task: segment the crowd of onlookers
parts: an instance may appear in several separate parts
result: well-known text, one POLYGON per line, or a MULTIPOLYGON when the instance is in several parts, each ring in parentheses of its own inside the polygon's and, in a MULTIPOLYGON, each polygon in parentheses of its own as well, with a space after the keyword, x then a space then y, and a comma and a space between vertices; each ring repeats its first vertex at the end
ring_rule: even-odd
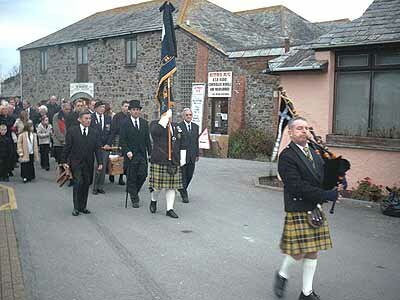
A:
MULTIPOLYGON (((91 113, 95 113, 95 100, 87 101, 82 99, 78 99, 73 102, 63 100, 59 101, 56 96, 51 96, 48 101, 42 101, 33 106, 28 100, 21 101, 19 97, 11 98, 8 101, 2 100, 0 104, 0 181, 9 181, 9 177, 14 176, 14 172, 16 168, 20 168, 21 176, 24 183, 28 182, 35 179, 35 166, 34 162, 39 161, 42 169, 50 171, 50 157, 54 157, 56 162, 60 163, 67 130, 71 126, 79 124, 78 120, 79 112, 87 108, 91 113)), ((104 115, 114 116, 110 104, 104 103, 105 108, 104 115)), ((119 183, 124 184, 121 176, 119 183)), ((112 176, 109 180, 113 180, 112 176)))

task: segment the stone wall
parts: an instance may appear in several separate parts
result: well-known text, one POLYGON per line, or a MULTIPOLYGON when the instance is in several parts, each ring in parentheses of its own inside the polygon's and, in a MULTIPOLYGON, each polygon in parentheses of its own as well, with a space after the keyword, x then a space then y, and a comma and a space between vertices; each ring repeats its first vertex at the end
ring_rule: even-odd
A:
POLYGON ((21 95, 20 82, 20 75, 18 74, 16 75, 8 78, 1 82, 0 94, 0 98, 7 98, 7 99, 11 97, 19 96, 21 95))
MULTIPOLYGON (((274 103, 272 95, 278 84, 278 78, 261 73, 266 67, 267 58, 232 60, 197 39, 179 28, 176 33, 178 48, 177 67, 178 71, 174 79, 174 97, 177 105, 174 116, 176 120, 180 120, 179 114, 183 107, 188 106, 190 102, 191 83, 200 78, 204 81, 207 77, 207 72, 216 71, 233 71, 233 95, 240 94, 239 98, 232 97, 232 104, 239 103, 232 111, 233 115, 229 122, 239 122, 230 127, 230 132, 244 126, 253 127, 272 132, 274 127, 273 116, 274 103), (201 49, 207 50, 207 55, 203 56, 201 49), (197 74, 200 66, 203 74, 197 74)), ((88 72, 89 82, 94 83, 95 91, 95 98, 104 100, 113 104, 114 110, 118 110, 121 100, 140 99, 143 106, 143 113, 146 118, 151 119, 152 113, 156 108, 155 96, 158 80, 161 31, 137 34, 137 62, 135 66, 126 66, 125 61, 125 38, 121 37, 90 41, 86 44, 88 48, 88 72)), ((76 81, 77 75, 76 44, 67 44, 47 48, 48 54, 48 70, 44 73, 40 73, 40 49, 25 50, 21 52, 21 59, 23 79, 23 99, 30 100, 33 104, 43 99, 47 99, 52 95, 56 95, 60 98, 69 98, 69 84, 76 81)), ((211 124, 211 101, 205 100, 209 107, 205 109, 209 128, 211 124)))

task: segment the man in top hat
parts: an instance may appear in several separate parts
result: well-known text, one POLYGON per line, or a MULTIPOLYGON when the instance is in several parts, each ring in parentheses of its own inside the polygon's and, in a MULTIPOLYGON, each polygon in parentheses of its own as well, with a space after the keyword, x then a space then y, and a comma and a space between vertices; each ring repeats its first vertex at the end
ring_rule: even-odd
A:
MULTIPOLYGON (((102 162, 106 165, 108 158, 109 152, 103 149, 110 146, 112 142, 111 139, 112 138, 111 131, 111 126, 112 120, 111 116, 104 115, 105 109, 105 103, 101 101, 97 101, 94 107, 95 111, 91 117, 91 127, 98 131, 100 140, 100 144, 102 147, 101 154, 102 158, 102 162)), ((92 194, 97 195, 99 193, 104 194, 105 192, 103 188, 104 186, 106 169, 104 166, 100 171, 96 171, 93 185, 93 189, 92 194)))
POLYGON ((283 232, 281 239, 280 248, 285 255, 281 267, 275 275, 274 292, 279 298, 284 296, 290 267, 298 261, 302 261, 302 274, 303 286, 298 300, 320 300, 319 296, 313 291, 313 280, 317 265, 318 251, 330 249, 332 245, 327 219, 320 227, 311 226, 308 222, 308 211, 314 210, 318 205, 328 201, 335 201, 338 196, 338 190, 324 190, 322 186, 323 172, 323 160, 308 143, 309 131, 308 122, 303 118, 297 117, 289 121, 288 126, 291 143, 280 153, 278 164, 278 170, 284 184, 284 207, 286 214, 283 232))
POLYGON ((193 116, 192 112, 190 108, 184 108, 182 113, 183 121, 177 124, 182 131, 182 135, 181 150, 185 151, 186 155, 184 163, 186 163, 181 167, 182 173, 183 188, 179 190, 181 196, 184 203, 188 203, 189 201, 187 189, 190 183, 194 173, 195 168, 195 164, 199 159, 199 126, 192 122, 193 116))
POLYGON ((139 192, 147 177, 148 171, 148 155, 151 156, 152 149, 151 146, 148 122, 144 119, 140 117, 142 108, 139 100, 131 100, 128 109, 129 109, 130 117, 122 121, 120 133, 120 144, 122 147, 122 151, 127 162, 127 191, 129 194, 134 208, 139 208, 139 192))

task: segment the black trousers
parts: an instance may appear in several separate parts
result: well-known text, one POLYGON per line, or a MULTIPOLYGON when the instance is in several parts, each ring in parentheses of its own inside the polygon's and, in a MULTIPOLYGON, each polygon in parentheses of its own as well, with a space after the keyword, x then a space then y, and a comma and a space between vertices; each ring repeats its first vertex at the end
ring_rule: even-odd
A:
POLYGON ((57 163, 60 164, 61 160, 61 158, 63 150, 63 146, 53 146, 54 148, 54 156, 57 163))
POLYGON ((183 191, 186 191, 192 179, 194 173, 195 167, 195 163, 191 162, 187 163, 185 165, 181 167, 182 173, 182 179, 183 187, 183 191))
POLYGON ((50 165, 49 164, 49 160, 50 144, 41 144, 40 146, 39 144, 40 158, 40 163, 42 168, 47 169, 48 169, 50 165))
POLYGON ((132 201, 138 201, 138 194, 143 185, 146 180, 148 173, 148 165, 146 159, 137 159, 133 158, 132 160, 128 160, 127 179, 127 191, 130 195, 132 201))
POLYGON ((77 211, 82 211, 87 208, 87 203, 89 191, 90 181, 90 176, 93 176, 90 171, 79 168, 80 169, 73 170, 72 175, 73 173, 73 203, 74 209, 79 210, 77 211))
POLYGON ((0 179, 4 179, 9 177, 9 163, 7 159, 1 159, 0 157, 0 179))
POLYGON ((21 162, 21 177, 26 179, 29 180, 35 179, 34 159, 34 154, 30 154, 29 157, 29 162, 21 162))

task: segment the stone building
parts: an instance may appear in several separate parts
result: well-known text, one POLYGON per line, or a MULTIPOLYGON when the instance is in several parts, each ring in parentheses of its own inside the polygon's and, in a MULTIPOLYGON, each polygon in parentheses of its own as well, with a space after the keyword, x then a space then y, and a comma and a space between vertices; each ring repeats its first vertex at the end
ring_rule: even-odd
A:
POLYGON ((0 85, 0 100, 9 100, 10 98, 19 97, 21 96, 21 86, 20 75, 18 74, 5 79, 0 85))
MULTIPOLYGON (((203 128, 208 127, 214 137, 222 146, 225 156, 228 135, 239 128, 250 127, 273 133, 276 125, 276 102, 273 96, 279 85, 279 76, 264 73, 266 61, 285 53, 291 44, 302 43, 313 39, 324 31, 321 26, 310 23, 282 6, 256 11, 242 12, 235 14, 205 0, 176 0, 171 2, 177 8, 174 14, 178 47, 177 73, 174 79, 174 97, 177 104, 176 115, 184 107, 190 106, 190 102, 193 82, 208 84, 209 72, 219 72, 228 75, 232 72, 229 96, 220 95, 210 96, 207 91, 204 99, 203 128), (280 26, 274 28, 274 22, 278 22, 280 26)), ((92 83, 94 98, 111 102, 116 108, 123 99, 140 99, 144 107, 143 112, 149 118, 156 107, 154 99, 157 85, 160 55, 162 18, 159 8, 164 1, 157 0, 118 8, 97 13, 52 34, 20 48, 22 80, 22 98, 34 102, 45 99, 54 94, 62 98, 70 98, 70 83, 92 83)))

